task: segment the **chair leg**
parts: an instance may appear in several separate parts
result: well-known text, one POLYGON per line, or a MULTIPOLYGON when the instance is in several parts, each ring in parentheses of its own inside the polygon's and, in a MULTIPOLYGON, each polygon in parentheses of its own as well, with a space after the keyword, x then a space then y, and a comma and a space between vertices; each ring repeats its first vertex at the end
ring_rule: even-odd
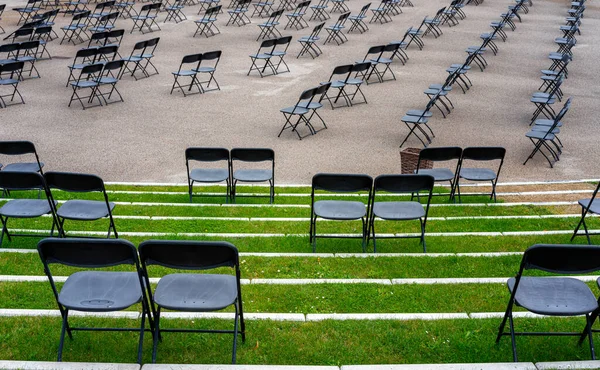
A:
POLYGON ((579 234, 577 234, 584 221, 585 217, 585 209, 586 208, 582 207, 582 215, 580 220, 575 229, 570 241, 574 241, 572 240, 579 234))
POLYGON ((423 246, 423 253, 424 253, 428 252, 426 250, 425 233, 425 226, 422 218, 420 218, 421 230, 421 242, 423 246))
POLYGON ((513 353, 513 360, 514 362, 518 362, 517 350, 516 347, 516 340, 514 332, 514 321, 513 323, 512 309, 509 316, 509 324, 511 337, 511 341, 513 353))
POLYGON ((234 326, 233 335, 233 341, 232 360, 232 364, 236 364, 236 354, 237 346, 238 326, 238 307, 236 303, 235 308, 234 326))
MULTIPOLYGON (((145 328, 146 311, 145 307, 143 307, 140 330, 139 340, 138 347, 138 364, 142 365, 142 357, 143 343, 145 328)), ((141 306, 145 306, 143 302, 141 306)))
POLYGON ((154 323, 155 327, 154 326, 153 346, 152 359, 152 363, 156 362, 157 349, 158 343, 160 336, 160 309, 161 311, 160 305, 157 309, 155 313, 154 323))
MULTIPOLYGON (((64 310, 62 323, 61 330, 59 345, 58 352, 57 361, 60 362, 62 361, 62 353, 64 344, 65 334, 67 330, 68 324, 68 310, 64 310)), ((69 332, 69 336, 72 340, 72 337, 70 331, 69 332)))

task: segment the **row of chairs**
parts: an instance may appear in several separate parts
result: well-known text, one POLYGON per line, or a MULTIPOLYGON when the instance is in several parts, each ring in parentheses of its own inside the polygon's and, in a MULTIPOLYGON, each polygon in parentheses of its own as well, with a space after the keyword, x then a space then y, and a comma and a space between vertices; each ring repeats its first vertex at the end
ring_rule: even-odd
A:
POLYGON ((140 333, 137 348, 137 361, 141 365, 144 333, 149 330, 153 338, 152 363, 156 362, 158 343, 162 341, 165 333, 181 332, 233 334, 232 363, 236 362, 237 341, 239 336, 245 341, 246 336, 240 280, 241 276, 238 249, 228 242, 150 240, 142 242, 137 249, 131 242, 123 239, 70 239, 48 238, 38 242, 38 252, 62 318, 57 360, 61 362, 66 334, 71 340, 75 331, 130 331, 140 333), (189 328, 165 328, 161 321, 162 311, 205 312, 219 311, 231 306, 235 308, 233 330, 220 330, 189 328), (137 305, 141 306, 140 324, 138 328, 77 327, 69 324, 69 315, 72 311, 93 313, 122 311, 137 305), (70 275, 60 288, 56 284, 53 265, 76 267, 80 270, 70 275), (168 269, 167 274, 161 277, 153 290, 149 277, 157 273, 158 267, 168 269), (119 266, 121 270, 115 272, 113 266, 119 266), (189 273, 194 269, 199 273, 189 273), (224 270, 229 268, 233 273, 224 270))
POLYGON ((175 89, 181 90, 184 96, 184 97, 190 94, 208 92, 206 91, 220 90, 220 87, 214 76, 218 64, 222 53, 221 51, 213 51, 204 53, 194 54, 184 56, 177 72, 172 72, 174 78, 174 82, 170 93, 172 94, 175 89), (179 78, 190 78, 191 80, 189 84, 183 85, 179 82, 179 78), (198 78, 198 74, 206 74, 209 76, 208 80, 201 80, 198 78), (184 66, 191 65, 195 66, 188 69, 184 66), (203 61, 211 64, 209 65, 202 65, 203 61), (211 88, 211 83, 213 83, 217 86, 211 88), (192 92, 193 88, 197 89, 197 92, 192 92))
POLYGON ((560 111, 556 112, 552 107, 555 102, 562 100, 563 94, 561 87, 564 80, 568 78, 568 66, 573 58, 572 48, 577 42, 575 34, 580 32, 581 21, 585 7, 585 0, 580 2, 574 2, 569 10, 565 25, 561 25, 560 29, 563 33, 563 37, 554 38, 559 47, 556 52, 550 53, 549 57, 552 61, 550 68, 541 70, 542 85, 532 96, 530 100, 536 107, 530 122, 531 130, 524 135, 534 144, 534 149, 525 161, 524 165, 538 153, 542 154, 552 168, 559 159, 562 152, 562 143, 558 136, 564 124, 563 119, 570 107, 572 99, 568 99, 560 111), (541 114, 546 118, 538 118, 541 114))
POLYGON ((247 75, 249 75, 253 71, 257 71, 261 77, 272 75, 276 75, 280 73, 290 72, 289 66, 287 64, 284 60, 284 58, 287 54, 287 50, 292 40, 292 36, 279 37, 279 38, 264 40, 260 43, 257 53, 249 55, 251 61, 251 65, 247 75), (285 66, 285 70, 280 70, 281 65, 285 66))

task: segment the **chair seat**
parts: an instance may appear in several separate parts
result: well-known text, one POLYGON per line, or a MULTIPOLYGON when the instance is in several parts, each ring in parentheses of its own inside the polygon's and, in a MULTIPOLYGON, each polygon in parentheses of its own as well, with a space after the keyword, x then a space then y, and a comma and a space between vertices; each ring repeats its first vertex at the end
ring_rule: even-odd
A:
POLYGON ((460 173, 460 177, 468 180, 475 181, 491 181, 496 179, 496 172, 490 169, 484 168, 461 168, 460 173))
POLYGON ((38 163, 32 163, 25 162, 21 163, 13 163, 5 165, 4 170, 3 168, 4 171, 25 172, 37 172, 41 169, 39 168, 44 166, 44 162, 40 162, 39 166, 38 167, 38 163))
MULTIPOLYGON (((588 286, 582 281, 572 278, 554 278, 532 277, 522 277, 519 284, 515 297, 517 305, 525 308, 530 311, 538 314, 556 316, 572 316, 585 314, 593 311, 599 307, 596 298, 588 286)), ((512 293, 515 283, 515 278, 510 278, 507 283, 509 289, 512 293)))
POLYGON ((128 56, 130 57, 126 57, 122 58, 125 62, 140 62, 142 60, 141 56, 128 56))
POLYGON ((346 84, 351 85, 359 85, 363 83, 364 81, 362 79, 358 78, 349 78, 346 80, 346 84))
POLYGON ((406 115, 402 117, 401 121, 404 122, 416 124, 424 124, 428 123, 428 118, 426 117, 416 116, 410 115, 406 115))
POLYGON ((337 220, 352 220, 359 219, 366 216, 366 207, 364 203, 356 201, 323 200, 314 202, 314 213, 321 218, 337 220))
POLYGON ((89 80, 86 80, 82 81, 72 81, 70 84, 73 86, 81 88, 85 88, 97 86, 98 84, 97 82, 89 80))
POLYGON ((449 181, 453 179, 454 177, 454 172, 447 168, 434 168, 432 169, 419 169, 417 173, 420 175, 429 175, 433 177, 434 177, 434 181, 449 181))
POLYGON ((429 111, 427 111, 414 109, 412 110, 408 110, 410 111, 406 112, 406 115, 413 116, 419 116, 423 115, 425 117, 431 117, 432 115, 433 114, 429 111))
POLYGON ((229 170, 226 168, 220 168, 210 169, 199 168, 193 169, 190 173, 190 179, 197 182, 221 182, 227 180, 229 177, 229 170))
POLYGON ((319 109, 323 107, 323 104, 314 101, 307 104, 307 102, 302 102, 297 105, 304 108, 313 109, 319 109))
POLYGON ((280 112, 290 114, 303 115, 308 113, 309 111, 310 110, 305 107, 294 106, 288 107, 287 107, 280 110, 280 112))
POLYGON ((20 81, 17 79, 0 79, 0 85, 11 85, 16 84, 20 81))
POLYGON ((173 310, 199 312, 213 311, 220 310, 229 306, 235 302, 237 298, 237 285, 235 276, 229 275, 201 274, 170 274, 161 278, 156 288, 154 295, 154 301, 161 307, 173 310))
MULTIPOLYGON (((534 126, 550 126, 554 125, 554 120, 546 119, 536 119, 534 122, 534 126)), ((558 122, 556 126, 557 127, 562 127, 562 122, 558 122)))
POLYGON ((99 83, 100 84, 114 84, 118 82, 119 80, 119 79, 114 77, 106 76, 107 77, 102 77, 99 79, 95 81, 99 83))
POLYGON ((556 136, 552 133, 547 133, 547 129, 545 130, 546 131, 533 129, 528 132, 527 132, 525 136, 529 138, 539 139, 550 140, 554 140, 556 136))
POLYGON ((269 54, 263 53, 265 54, 256 54, 250 55, 251 58, 256 59, 270 59, 272 56, 269 54))
POLYGON ((44 199, 13 199, 4 204, 0 209, 0 215, 7 217, 18 218, 29 218, 38 217, 50 213, 51 209, 48 200, 44 199))
POLYGON ((180 76, 193 76, 197 74, 197 72, 193 70, 180 70, 182 71, 172 72, 173 75, 180 76))
POLYGON ((58 296, 58 301, 67 308, 80 311, 97 312, 103 312, 123 310, 141 301, 142 297, 142 293, 138 274, 134 272, 83 271, 72 274, 68 277, 58 296))
POLYGON ((590 201, 591 199, 587 198, 589 199, 583 199, 578 201, 579 205, 580 205, 585 208, 589 206, 589 212, 597 214, 600 214, 600 200, 595 200, 593 201, 590 206, 590 201))
POLYGON ((535 92, 533 97, 529 100, 534 103, 551 104, 555 103, 556 99, 552 98, 545 97, 541 97, 535 96, 536 94, 535 92))
POLYGON ((273 178, 273 174, 271 169, 238 169, 233 174, 233 178, 240 181, 253 182, 260 182, 267 181, 273 178))
POLYGON ((197 69, 195 69, 196 72, 203 73, 207 73, 214 72, 216 69, 213 67, 201 67, 197 69))
MULTIPOLYGON (((96 220, 108 216, 108 210, 104 201, 82 200, 69 200, 62 205, 57 211, 57 215, 61 217, 61 218, 77 220, 96 220)), ((109 201, 110 211, 114 209, 115 204, 109 201)))
POLYGON ((406 202, 375 202, 373 206, 373 214, 378 217, 389 220, 409 220, 418 219, 425 216, 425 210, 419 202, 408 201, 406 202))

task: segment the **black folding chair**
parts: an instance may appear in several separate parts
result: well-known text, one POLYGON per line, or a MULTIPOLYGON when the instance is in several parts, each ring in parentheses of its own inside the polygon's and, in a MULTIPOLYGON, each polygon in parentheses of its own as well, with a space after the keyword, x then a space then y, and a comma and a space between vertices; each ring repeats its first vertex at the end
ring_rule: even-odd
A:
POLYGON ((391 10, 391 0, 381 0, 381 3, 375 8, 370 8, 373 14, 371 20, 368 22, 371 23, 378 22, 382 24, 387 23, 392 21, 391 14, 390 16, 391 10))
POLYGON ((63 237, 67 237, 64 227, 65 220, 92 221, 107 218, 109 219, 109 224, 107 238, 109 238, 112 230, 116 239, 118 236, 112 215, 115 204, 109 201, 104 185, 103 181, 100 177, 89 174, 58 172, 48 172, 44 175, 47 185, 50 190, 55 189, 65 192, 76 193, 99 193, 103 196, 103 201, 90 200, 70 199, 65 202, 55 211, 58 225, 59 235, 63 237))
POLYGON ((309 21, 313 20, 324 21, 330 19, 330 17, 326 10, 328 8, 328 4, 330 0, 319 0, 319 4, 311 5, 310 8, 313 12, 309 19, 309 21))
POLYGON ((260 33, 256 40, 272 37, 273 38, 281 37, 281 33, 277 30, 277 26, 280 24, 279 20, 283 13, 285 9, 280 9, 273 12, 266 21, 258 25, 260 29, 260 33))
POLYGON ((256 15, 260 17, 264 17, 266 15, 264 14, 269 14, 273 12, 273 8, 274 2, 269 0, 259 0, 259 1, 252 4, 254 6, 254 10, 250 17, 254 17, 256 15))
POLYGON ((308 27, 308 23, 303 19, 312 1, 308 0, 306 1, 299 2, 295 10, 291 13, 286 14, 288 21, 284 29, 290 28, 294 27, 297 30, 303 29, 308 27))
POLYGON ((0 64, 0 87, 6 86, 11 88, 12 92, 5 94, 0 93, 0 108, 5 108, 11 105, 18 104, 20 103, 12 103, 17 94, 22 102, 19 104, 25 104, 24 100, 21 94, 18 90, 18 86, 21 80, 23 79, 22 74, 24 66, 24 61, 15 61, 13 62, 8 62, 4 64, 0 64), (7 104, 6 100, 3 98, 7 98, 10 97, 11 104, 7 104))
POLYGON ((77 51, 72 65, 68 66, 69 70, 69 77, 66 86, 69 86, 72 81, 76 80, 74 72, 77 71, 81 72, 84 67, 94 63, 98 50, 97 46, 89 48, 81 49, 77 51))
POLYGON ((332 3, 332 7, 330 11, 330 13, 338 12, 340 13, 344 13, 349 11, 349 9, 346 3, 347 0, 330 0, 332 3))
POLYGON ((330 42, 335 41, 338 46, 348 41, 347 37, 341 32, 345 27, 345 23, 351 13, 347 12, 340 15, 338 19, 334 25, 325 27, 325 28, 328 33, 328 37, 325 39, 324 44, 326 44, 330 42))
POLYGON ((247 24, 251 23, 251 21, 246 14, 250 5, 252 0, 238 0, 236 6, 234 9, 228 11, 230 18, 227 23, 226 26, 232 25, 243 26, 247 24))
POLYGON ((425 36, 431 32, 435 38, 443 34, 443 33, 440 27, 446 8, 445 6, 437 11, 436 15, 432 18, 425 17, 423 23, 426 28, 422 35, 425 36))
POLYGON ((361 34, 369 30, 367 25, 364 20, 368 17, 366 14, 372 4, 370 2, 361 8, 360 12, 356 15, 351 15, 347 18, 351 23, 351 27, 349 28, 348 33, 355 31, 359 31, 361 34))
MULTIPOLYGON (((193 187, 194 183, 221 183, 225 180, 226 186, 226 203, 228 203, 231 196, 231 171, 230 154, 228 149, 222 148, 191 147, 186 149, 185 153, 188 184, 188 190, 191 204, 193 196, 193 187), (209 163, 222 162, 226 162, 224 167, 212 168, 191 168, 191 162, 209 163)), ((203 197, 208 195, 202 195, 203 197)))
POLYGON ((316 238, 356 238, 356 236, 340 235, 335 234, 331 235, 318 235, 316 229, 316 222, 318 218, 341 221, 361 220, 362 224, 362 232, 360 237, 362 240, 362 249, 365 253, 368 236, 368 218, 370 214, 370 206, 372 202, 372 192, 373 180, 370 176, 361 174, 336 174, 318 173, 312 177, 311 204, 311 217, 309 233, 309 240, 312 245, 313 253, 316 252, 316 238), (368 198, 366 204, 361 201, 337 200, 323 200, 315 201, 315 192, 322 191, 329 193, 352 193, 367 192, 368 198))
POLYGON ((420 224, 420 235, 416 236, 409 235, 393 236, 380 236, 377 238, 419 238, 423 248, 423 252, 426 253, 425 231, 429 207, 431 199, 434 183, 434 178, 429 175, 410 175, 381 175, 375 178, 373 188, 369 218, 369 236, 367 242, 372 238, 375 253, 377 252, 375 226, 375 217, 388 221, 404 221, 419 220, 420 224), (393 194, 411 194, 411 201, 381 201, 382 197, 377 196, 382 193, 393 194), (427 199, 425 208, 419 201, 413 201, 414 195, 417 194, 419 200, 421 192, 425 193, 427 199))
POLYGON ((34 234, 10 233, 8 229, 8 220, 12 218, 27 219, 40 217, 49 214, 52 218, 52 224, 50 236, 53 236, 55 226, 57 225, 54 210, 56 203, 52 204, 52 198, 49 194, 43 176, 35 172, 13 171, 4 170, 0 172, 0 188, 7 194, 11 191, 38 190, 39 193, 44 192, 46 199, 11 199, 4 203, 0 208, 0 222, 2 226, 2 230, 0 234, 0 246, 5 234, 10 242, 14 236, 39 237, 39 234, 34 234))
MULTIPOLYGON (((416 174, 423 175, 429 175, 433 177, 435 182, 449 182, 450 186, 450 199, 454 200, 453 191, 455 187, 456 177, 458 173, 459 163, 462 156, 462 148, 458 147, 431 147, 420 150, 417 165, 416 174), (457 161, 454 170, 447 168, 424 168, 427 161, 432 163, 432 167, 437 162, 442 162, 453 161, 453 160, 457 161)), ((444 194, 439 194, 439 196, 444 196, 444 194)))
POLYGON ((96 93, 99 97, 101 97, 106 105, 118 102, 124 102, 123 98, 116 86, 119 81, 125 62, 122 60, 113 60, 105 62, 101 76, 95 81, 99 84, 96 93), (119 99, 111 101, 111 97, 115 92, 119 99), (109 86, 109 91, 102 91, 102 86, 109 86))
POLYGON ((26 23, 37 14, 40 10, 41 0, 28 0, 25 6, 21 7, 13 8, 13 11, 17 12, 19 16, 19 19, 16 25, 20 25, 22 23, 26 23))
POLYGON ((165 23, 171 20, 177 23, 187 20, 187 18, 183 11, 185 7, 185 0, 174 0, 173 4, 168 5, 163 8, 167 11, 167 15, 164 21, 165 23))
POLYGON ((207 81, 197 76, 197 80, 202 89, 203 92, 206 92, 216 90, 220 90, 220 86, 214 76, 222 53, 219 49, 218 51, 212 51, 203 53, 199 64, 195 71, 201 76, 206 73, 209 77, 207 81), (216 87, 211 88, 211 83, 215 83, 216 87), (203 64, 206 60, 207 63, 203 64))
MULTIPOLYGON (((468 147, 463 149, 462 156, 459 165, 458 174, 455 183, 454 195, 458 194, 459 202, 461 202, 461 198, 460 185, 461 179, 478 182, 482 181, 491 183, 492 188, 489 199, 496 201, 496 187, 506 152, 506 149, 502 147, 468 147), (497 170, 486 168, 477 168, 465 167, 467 161, 487 162, 490 161, 500 161, 497 170)), ((469 194, 472 195, 482 195, 480 194, 469 194)))
POLYGON ((582 199, 577 202, 581 207, 581 217, 576 227, 570 240, 572 241, 577 236, 581 236, 585 235, 587 239, 588 244, 592 244, 591 241, 590 236, 599 235, 598 233, 593 233, 589 232, 585 219, 588 214, 600 214, 600 202, 595 199, 600 188, 600 183, 596 187, 591 197, 592 198, 582 199), (584 234, 580 234, 579 231, 582 226, 584 230, 584 234))
POLYGON ((312 33, 308 36, 304 36, 300 37, 297 41, 302 45, 301 49, 297 56, 297 58, 307 53, 314 59, 315 58, 322 54, 322 51, 316 42, 320 40, 319 34, 325 25, 325 23, 320 23, 313 29, 312 33))
POLYGON ((92 107, 101 106, 102 102, 97 94, 97 91, 99 84, 97 80, 101 75, 104 67, 104 63, 97 63, 93 64, 87 65, 80 69, 79 77, 75 80, 71 81, 70 84, 73 90, 68 106, 70 107, 74 99, 79 101, 83 109, 84 110, 92 107), (90 94, 86 96, 80 96, 78 92, 81 90, 89 90, 90 94), (98 104, 92 105, 94 99, 98 99, 98 104), (83 103, 87 101, 87 105, 83 103))
POLYGON ((61 28, 64 34, 60 42, 61 46, 64 41, 71 42, 75 45, 77 40, 81 43, 87 40, 83 37, 87 37, 86 29, 89 23, 89 15, 92 14, 88 11, 84 11, 73 15, 72 19, 70 24, 61 28))
POLYGON ((249 55, 251 62, 251 66, 247 74, 248 75, 253 71, 257 71, 261 77, 261 78, 267 75, 273 75, 277 74, 277 71, 271 60, 274 57, 271 53, 274 49, 278 39, 269 39, 267 40, 263 40, 260 45, 258 51, 254 54, 249 55), (265 73, 268 67, 272 73, 268 74, 265 73))
POLYGON ((390 67, 394 59, 391 58, 400 45, 397 44, 389 44, 370 47, 362 62, 368 62, 371 64, 371 68, 364 81, 368 84, 370 78, 374 73, 379 83, 392 80, 396 80, 395 76, 390 67), (391 75, 391 79, 385 79, 385 75, 389 72, 391 75), (383 69, 379 67, 383 65, 383 69), (385 53, 392 53, 388 55, 385 53))
POLYGON ((44 271, 48 278, 62 318, 62 322, 57 361, 62 361, 62 356, 65 334, 72 340, 74 331, 130 331, 139 332, 139 337, 137 353, 137 362, 141 364, 146 319, 150 320, 150 330, 154 331, 154 325, 149 308, 143 279, 143 275, 135 246, 126 240, 104 239, 69 239, 47 238, 38 243, 38 252, 44 266, 44 271), (139 303, 142 307, 140 328, 121 328, 75 327, 71 326, 68 319, 70 311, 97 313, 122 311, 139 303), (50 265, 57 264, 85 269, 71 274, 59 290, 55 282, 50 265), (126 265, 133 266, 127 271, 117 271, 95 270, 126 265))
POLYGON ((170 93, 171 95, 176 88, 182 92, 185 98, 188 95, 202 93, 202 89, 197 78, 197 72, 196 70, 199 66, 202 58, 202 54, 197 54, 187 55, 183 57, 178 70, 172 73, 174 77, 174 81, 170 93), (182 85, 179 81, 180 76, 182 78, 191 78, 190 83, 182 85), (197 92, 192 92, 193 87, 197 89, 197 92), (193 65, 190 67, 184 67, 187 65, 193 65), (186 89, 188 93, 186 95, 186 89))
POLYGON ((274 150, 267 148, 235 148, 230 151, 231 157, 231 167, 232 179, 231 196, 234 203, 237 197, 242 196, 236 194, 236 187, 238 182, 247 182, 251 183, 264 182, 268 182, 270 186, 270 190, 268 195, 271 205, 274 201, 275 194, 274 189, 275 155, 274 150), (254 165, 261 162, 270 162, 270 167, 262 166, 262 168, 256 168, 254 165), (252 167, 242 165, 244 162, 252 167), (236 170, 236 163, 240 168, 236 170))
POLYGON ((232 363, 236 364, 237 339, 239 334, 245 342, 245 325, 243 313, 241 288, 240 283, 240 262, 237 248, 228 242, 200 241, 174 241, 153 240, 143 242, 139 248, 140 257, 153 313, 155 319, 152 362, 156 362, 157 347, 162 333, 171 332, 220 333, 233 334, 232 363), (160 317, 162 309, 190 312, 211 312, 218 311, 234 305, 234 330, 180 329, 164 329, 160 327, 160 317), (221 273, 217 274, 203 273, 194 274, 186 273, 172 273, 161 277, 153 293, 151 289, 148 270, 150 265, 156 265, 174 270, 199 270, 203 271, 227 267, 231 268, 235 271, 235 275, 221 273))
POLYGON ((552 107, 553 104, 562 97, 561 86, 564 79, 564 75, 561 75, 556 81, 543 92, 537 92, 532 94, 532 98, 529 100, 537 107, 532 116, 531 122, 532 124, 538 118, 540 114, 544 115, 548 119, 555 119, 556 113, 552 107))
POLYGON ((309 135, 314 135, 315 131, 310 121, 309 115, 311 111, 308 107, 316 95, 318 88, 312 88, 302 92, 297 103, 293 106, 287 107, 280 110, 286 120, 278 135, 279 138, 285 129, 291 129, 291 131, 295 132, 300 140, 309 135), (301 136, 298 130, 298 124, 303 123, 309 128, 309 133, 303 136, 301 136))
POLYGON ((213 36, 220 33, 218 27, 214 24, 217 19, 218 14, 221 12, 221 5, 217 5, 206 10, 204 15, 202 19, 195 21, 197 28, 196 32, 194 34, 194 38, 197 34, 204 35, 207 37, 213 36))
MULTIPOLYGON (((6 7, 6 4, 0 4, 0 22, 2 19, 2 15, 6 7)), ((5 32, 4 28, 0 25, 0 34, 4 34, 5 32)))
POLYGON ((40 161, 34 144, 29 141, 0 141, 0 154, 10 156, 21 156, 31 154, 35 157, 35 162, 15 162, 3 165, 3 171, 18 172, 38 172, 43 175, 43 169, 44 163, 40 161))
POLYGON ((500 341, 503 336, 510 336, 514 362, 518 361, 516 345, 516 336, 581 336, 581 340, 588 336, 591 356, 595 361, 595 354, 592 333, 592 325, 599 309, 597 298, 584 281, 575 278, 551 276, 542 277, 538 276, 524 276, 525 270, 538 270, 553 274, 586 274, 600 270, 600 247, 596 246, 566 245, 552 245, 538 244, 529 248, 524 252, 518 273, 507 281, 510 297, 506 311, 499 328, 496 343, 500 341), (585 315, 586 325, 583 332, 517 332, 514 328, 513 309, 515 305, 535 314, 557 317, 565 317, 585 315), (509 325, 509 331, 505 331, 507 320, 509 325))
POLYGON ((440 95, 441 92, 437 92, 429 101, 424 110, 409 110, 400 120, 406 125, 409 130, 409 132, 400 145, 401 148, 411 135, 414 135, 422 143, 425 148, 432 143, 432 140, 435 136, 428 123, 431 116, 430 110, 432 109, 440 95), (429 132, 429 133, 422 127, 424 126, 429 132))
POLYGON ((276 62, 272 63, 274 67, 277 74, 281 73, 290 72, 289 67, 283 58, 287 55, 287 49, 288 49, 292 39, 292 36, 284 36, 286 37, 281 37, 276 40, 275 45, 272 51, 267 53, 274 57, 280 59, 276 62), (279 69, 282 64, 285 66, 285 71, 280 71, 279 69))
POLYGON ((155 26, 160 31, 160 27, 156 21, 158 13, 162 6, 161 1, 156 3, 148 4, 143 5, 138 14, 131 17, 134 23, 132 28, 130 34, 135 30, 139 30, 142 34, 157 31, 152 27, 155 26))

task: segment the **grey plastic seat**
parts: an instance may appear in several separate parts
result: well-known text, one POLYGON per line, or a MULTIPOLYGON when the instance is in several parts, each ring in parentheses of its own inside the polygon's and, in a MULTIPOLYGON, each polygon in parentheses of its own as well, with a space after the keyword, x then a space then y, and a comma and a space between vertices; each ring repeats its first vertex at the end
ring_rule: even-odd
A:
MULTIPOLYGON (((48 238, 39 242, 38 251, 62 317, 62 327, 58 349, 58 361, 62 360, 65 333, 73 340, 73 331, 130 331, 139 332, 139 337, 137 349, 137 362, 141 363, 146 318, 150 323, 150 328, 154 327, 143 285, 143 274, 140 266, 137 252, 133 244, 125 240, 107 239, 68 239, 48 238), (140 328, 75 327, 68 323, 69 311, 91 312, 95 313, 121 311, 133 306, 141 302, 140 328), (57 264, 85 269, 84 271, 78 271, 68 276, 62 288, 58 289, 55 283, 50 265, 57 264), (103 271, 98 269, 129 265, 128 271, 103 271)), ((122 340, 119 345, 127 345, 122 340)))
POLYGON ((419 238, 422 245, 424 254, 426 252, 425 233, 428 212, 434 184, 434 177, 427 175, 381 175, 374 179, 371 213, 369 216, 369 238, 373 238, 374 252, 377 252, 376 244, 375 223, 375 218, 392 221, 402 221, 419 220, 420 224, 420 234, 417 236, 403 235, 399 236, 393 236, 390 238, 419 238), (410 200, 404 201, 382 201, 382 193, 405 195, 411 194, 410 200), (426 198, 425 207, 418 201, 412 201, 417 193, 419 201, 421 192, 426 198))
POLYGON ((49 214, 52 216, 52 224, 50 236, 53 235, 56 224, 56 219, 54 211, 56 204, 50 196, 43 177, 39 174, 35 172, 22 172, 0 171, 0 187, 6 191, 31 190, 37 190, 45 193, 47 199, 12 199, 4 203, 0 208, 0 223, 2 226, 2 230, 0 234, 0 247, 5 234, 10 242, 12 236, 30 236, 39 237, 39 234, 10 234, 7 226, 9 218, 34 218, 49 214))
POLYGON ((111 229, 114 233, 116 239, 118 236, 112 215, 112 212, 115 206, 114 202, 109 202, 103 181, 100 177, 89 174, 70 173, 62 172, 49 172, 44 175, 49 189, 58 189, 67 192, 81 193, 98 192, 102 195, 104 200, 100 201, 92 200, 82 200, 72 199, 68 200, 60 206, 56 212, 59 231, 59 236, 66 237, 64 226, 66 220, 91 221, 105 218, 109 218, 109 224, 107 238, 111 236, 111 229))
POLYGON ((40 161, 34 145, 31 141, 0 141, 0 154, 9 156, 16 155, 34 154, 35 162, 18 162, 5 164, 2 171, 25 172, 38 172, 43 174, 42 170, 44 163, 40 161))
POLYGON ((416 174, 420 174, 433 176, 435 182, 449 182, 450 188, 450 199, 453 199, 453 191, 460 159, 462 155, 462 148, 458 147, 431 147, 422 149, 419 154, 419 158, 417 164, 416 174), (425 161, 430 161, 435 165, 436 162, 440 162, 457 161, 454 170, 447 168, 422 168, 425 161))
POLYGON ((362 224, 362 232, 360 237, 362 240, 362 249, 365 253, 367 243, 368 221, 370 210, 373 180, 370 176, 359 174, 334 174, 320 173, 313 176, 312 182, 311 199, 311 218, 309 234, 309 240, 312 244, 313 252, 316 252, 316 238, 356 238, 355 236, 339 235, 318 235, 316 230, 317 218, 342 221, 361 220, 362 224), (315 201, 315 192, 322 191, 329 193, 352 193, 367 192, 368 199, 366 204, 360 201, 344 200, 321 200, 315 201))
POLYGON ((171 332, 220 333, 233 334, 232 364, 236 362, 237 340, 239 334, 245 342, 245 326, 243 312, 240 279, 239 257, 237 248, 228 242, 215 242, 153 240, 144 242, 140 245, 139 250, 153 313, 155 320, 152 362, 156 362, 157 347, 162 333, 171 332), (234 305, 234 330, 180 329, 166 329, 160 327, 160 317, 162 309, 192 312, 211 312, 221 310, 234 305), (161 277, 153 294, 150 285, 148 270, 151 265, 156 265, 175 270, 209 270, 228 267, 234 270, 235 275, 223 273, 216 274, 204 273, 172 273, 161 277))
POLYGON ((597 299, 585 282, 575 278, 550 276, 523 276, 526 270, 538 270, 553 274, 586 274, 600 270, 600 246, 562 245, 540 245, 529 247, 523 255, 519 270, 515 277, 508 279, 507 285, 510 293, 510 297, 504 317, 500 325, 496 340, 497 344, 503 336, 510 336, 512 341, 513 361, 518 362, 515 336, 530 336, 548 335, 563 336, 567 335, 580 337, 580 345, 587 335, 589 341, 591 356, 595 360, 595 354, 592 333, 592 325, 598 314, 599 307, 597 299), (516 332, 514 326, 513 309, 515 305, 537 314, 553 316, 575 316, 586 315, 586 325, 583 332, 516 332), (509 330, 505 331, 507 320, 509 324, 509 330))
POLYGON ((275 154, 273 150, 268 148, 235 148, 231 150, 231 165, 232 181, 231 196, 234 202, 239 195, 236 192, 236 187, 238 182, 248 182, 253 183, 264 182, 268 182, 270 186, 270 190, 268 195, 271 205, 274 201, 274 183, 275 161, 275 154), (253 168, 243 167, 243 162, 250 163, 270 162, 270 166, 261 168, 251 167, 253 168), (236 164, 241 167, 236 169, 236 164))
POLYGON ((195 182, 200 183, 217 183, 226 182, 226 202, 228 202, 231 195, 231 166, 229 150, 224 148, 191 147, 186 149, 185 153, 186 159, 186 166, 188 177, 188 190, 191 203, 193 196, 193 186, 195 182), (218 163, 222 167, 212 168, 191 168, 191 162, 196 163, 218 163))
MULTIPOLYGON (((453 192, 453 196, 457 194, 461 203, 460 183, 461 179, 472 181, 490 181, 492 188, 490 195, 490 199, 496 201, 496 186, 506 153, 506 149, 502 147, 470 147, 463 149, 462 155, 457 172, 458 173, 453 192), (469 164, 472 162, 480 162, 482 161, 486 162, 491 161, 497 161, 499 164, 496 170, 488 168, 477 168, 465 167, 465 164, 469 164)), ((481 195, 479 194, 471 194, 474 195, 481 195)))

